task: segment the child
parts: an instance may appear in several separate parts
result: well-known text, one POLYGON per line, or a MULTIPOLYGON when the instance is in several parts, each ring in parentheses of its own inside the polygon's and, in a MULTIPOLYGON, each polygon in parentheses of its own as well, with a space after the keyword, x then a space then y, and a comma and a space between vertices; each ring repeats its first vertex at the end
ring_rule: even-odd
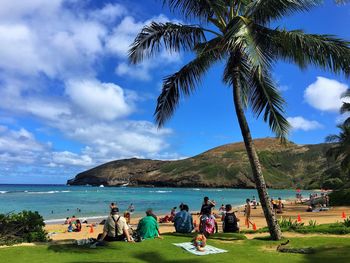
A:
POLYGON ((192 243, 196 248, 199 251, 203 251, 201 252, 205 251, 204 247, 206 246, 206 238, 204 234, 199 234, 197 235, 193 238, 192 243))
POLYGON ((69 231, 67 232, 73 232, 73 227, 72 222, 69 222, 69 225, 67 230, 69 231))

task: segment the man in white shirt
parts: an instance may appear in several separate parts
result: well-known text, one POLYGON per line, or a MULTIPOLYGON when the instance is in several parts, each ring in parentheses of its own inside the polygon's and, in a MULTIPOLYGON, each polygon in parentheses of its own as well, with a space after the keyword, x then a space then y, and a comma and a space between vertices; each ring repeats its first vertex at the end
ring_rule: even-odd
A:
POLYGON ((107 219, 104 225, 103 233, 98 235, 98 241, 122 241, 126 240, 129 242, 133 242, 133 240, 129 233, 129 228, 126 222, 126 219, 118 214, 120 209, 116 208, 112 208, 111 213, 107 219))

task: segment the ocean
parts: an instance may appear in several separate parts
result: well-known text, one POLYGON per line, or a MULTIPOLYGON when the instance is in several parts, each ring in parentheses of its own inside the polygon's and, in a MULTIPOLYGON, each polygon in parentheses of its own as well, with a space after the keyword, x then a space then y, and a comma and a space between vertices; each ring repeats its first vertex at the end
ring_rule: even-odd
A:
MULTIPOLYGON (((125 211, 132 202, 136 209, 135 214, 142 216, 147 208, 152 208, 157 215, 168 213, 172 207, 177 206, 182 202, 188 204, 191 211, 199 211, 204 196, 208 196, 211 200, 215 200, 218 206, 229 203, 235 206, 241 205, 245 203, 246 198, 258 197, 255 189, 225 189, 191 188, 160 188, 128 187, 104 187, 78 186, 54 185, 0 185, 0 213, 18 212, 24 210, 38 211, 44 218, 48 222, 53 222, 74 215, 80 218, 85 218, 102 217, 108 214, 109 210, 109 203, 116 202, 121 211, 125 211)), ((284 199, 295 197, 295 190, 283 190, 269 189, 270 197, 276 199, 280 197, 284 199)), ((310 191, 300 191, 305 197, 309 195, 310 191)))

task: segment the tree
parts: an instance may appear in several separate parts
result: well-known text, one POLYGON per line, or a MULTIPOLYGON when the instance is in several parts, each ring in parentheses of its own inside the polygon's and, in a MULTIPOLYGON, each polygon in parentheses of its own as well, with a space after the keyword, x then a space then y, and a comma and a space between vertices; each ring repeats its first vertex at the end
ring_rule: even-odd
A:
POLYGON ((344 124, 336 126, 340 129, 340 132, 337 136, 336 134, 327 136, 326 138, 326 142, 331 143, 335 143, 335 146, 331 147, 326 153, 327 157, 332 158, 333 158, 340 161, 340 164, 341 170, 345 172, 349 180, 350 172, 350 126, 345 124, 344 124))
POLYGON ((347 99, 346 101, 343 101, 343 103, 340 109, 340 113, 342 114, 346 114, 348 115, 343 124, 343 125, 348 126, 350 126, 350 115, 349 117, 350 111, 350 102, 348 102, 350 98, 350 90, 348 90, 340 97, 347 99))
POLYGON ((232 87, 234 106, 259 196, 272 240, 277 240, 281 238, 281 232, 271 205, 261 167, 244 112, 247 107, 251 108, 256 117, 263 115, 263 120, 267 122, 276 136, 284 140, 288 133, 289 124, 284 115, 284 101, 271 75, 274 62, 279 59, 293 63, 304 69, 307 65, 314 65, 333 72, 349 74, 350 54, 349 42, 327 35, 307 34, 300 30, 289 31, 285 29, 268 27, 271 22, 296 12, 307 11, 321 2, 316 0, 178 0, 164 0, 163 4, 169 6, 172 11, 178 10, 188 20, 194 19, 199 25, 186 25, 178 23, 161 23, 153 22, 143 28, 134 41, 129 51, 129 58, 131 62, 136 64, 147 58, 154 56, 162 46, 171 52, 186 51, 191 51, 195 54, 195 58, 172 75, 166 77, 163 82, 162 92, 158 98, 155 113, 156 122, 160 128, 173 114, 178 105, 181 96, 189 96, 199 86, 201 78, 214 63, 219 62, 225 63, 223 78, 224 83, 232 87))

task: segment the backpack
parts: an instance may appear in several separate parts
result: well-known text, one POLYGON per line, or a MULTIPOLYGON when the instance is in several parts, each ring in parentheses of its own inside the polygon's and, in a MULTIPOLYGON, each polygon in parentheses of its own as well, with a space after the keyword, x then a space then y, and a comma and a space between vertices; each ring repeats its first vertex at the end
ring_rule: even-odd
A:
POLYGON ((224 218, 224 226, 223 228, 224 232, 234 232, 238 231, 237 220, 237 218, 234 213, 226 213, 226 214, 224 218))
POLYGON ((207 217, 205 221, 205 233, 209 234, 213 234, 215 231, 215 220, 211 217, 207 217))

